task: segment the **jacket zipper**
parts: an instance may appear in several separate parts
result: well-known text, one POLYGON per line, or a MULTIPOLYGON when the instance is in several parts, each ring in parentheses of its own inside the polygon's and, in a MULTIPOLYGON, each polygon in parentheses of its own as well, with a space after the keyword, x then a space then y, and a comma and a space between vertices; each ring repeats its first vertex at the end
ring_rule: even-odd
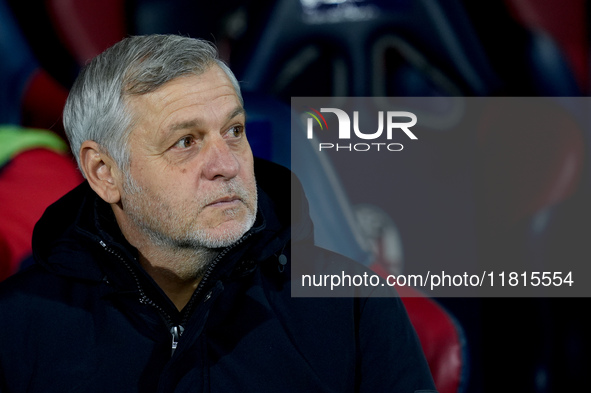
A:
POLYGON ((174 325, 170 330, 170 332, 172 336, 172 346, 171 357, 173 356, 176 349, 177 348, 180 337, 184 331, 184 329, 182 325, 174 325))
POLYGON ((155 308, 160 314, 163 317, 172 337, 171 352, 171 358, 174 353, 178 344, 179 339, 184 330, 183 326, 174 324, 171 316, 165 310, 146 295, 135 271, 129 264, 127 260, 114 250, 108 246, 101 240, 99 243, 105 250, 119 259, 127 269, 133 277, 139 292, 139 302, 142 304, 148 305, 155 308))
MULTIPOLYGON (((183 313, 183 317, 180 326, 186 326, 186 322, 187 323, 196 301, 201 295, 204 290, 206 282, 210 280, 214 270, 223 257, 228 254, 229 251, 241 244, 252 235, 251 231, 233 244, 227 247, 218 254, 215 259, 211 262, 203 276, 197 288, 191 297, 188 303, 185 307, 183 313)), ((209 297, 205 297, 205 301, 209 299, 209 297)))
POLYGON ((154 307, 163 317, 172 337, 171 350, 171 357, 172 357, 178 345, 179 340, 183 333, 196 300, 204 290, 205 284, 210 278, 215 268, 220 261, 228 252, 242 243, 251 236, 250 232, 234 243, 222 250, 210 264, 203 277, 184 310, 182 319, 180 324, 176 325, 174 324, 171 316, 165 310, 146 295, 143 289, 136 272, 129 264, 127 260, 101 240, 99 243, 105 250, 119 259, 128 270, 134 279, 140 295, 139 302, 154 307))

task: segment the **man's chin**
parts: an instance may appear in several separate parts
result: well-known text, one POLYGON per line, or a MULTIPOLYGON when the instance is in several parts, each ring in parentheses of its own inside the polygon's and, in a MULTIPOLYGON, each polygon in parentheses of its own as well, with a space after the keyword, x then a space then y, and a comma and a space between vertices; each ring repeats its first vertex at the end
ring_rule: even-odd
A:
POLYGON ((238 232, 234 231, 212 231, 201 236, 200 237, 199 242, 203 247, 213 249, 222 248, 227 247, 235 243, 243 236, 246 231, 242 231, 238 232))
POLYGON ((207 248, 221 248, 229 246, 236 242, 253 226, 254 221, 250 216, 240 219, 242 220, 231 219, 221 222, 215 226, 207 229, 199 230, 196 237, 203 246, 207 248))

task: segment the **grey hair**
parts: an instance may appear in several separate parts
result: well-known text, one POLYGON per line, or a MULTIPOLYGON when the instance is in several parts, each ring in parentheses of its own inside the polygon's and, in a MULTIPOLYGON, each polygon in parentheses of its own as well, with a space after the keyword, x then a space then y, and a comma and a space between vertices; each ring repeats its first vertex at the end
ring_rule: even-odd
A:
POLYGON ((129 37, 117 43, 96 57, 82 69, 71 90, 65 105, 63 116, 64 126, 73 153, 83 174, 79 153, 82 143, 87 140, 95 141, 117 164, 125 172, 129 168, 130 156, 128 141, 135 120, 127 103, 128 96, 147 94, 154 91, 169 81, 182 76, 202 74, 212 66, 217 64, 228 76, 241 103, 243 103, 238 81, 228 66, 219 59, 215 47, 207 41, 175 35, 148 35, 129 37))

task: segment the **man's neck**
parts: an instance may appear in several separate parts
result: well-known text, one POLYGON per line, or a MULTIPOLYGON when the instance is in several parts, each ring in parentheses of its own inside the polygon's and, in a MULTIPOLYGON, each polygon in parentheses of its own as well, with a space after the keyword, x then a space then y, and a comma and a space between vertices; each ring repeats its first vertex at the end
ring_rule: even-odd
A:
POLYGON ((140 264, 176 306, 178 310, 182 310, 189 300, 199 284, 204 273, 211 262, 220 251, 216 249, 202 248, 180 248, 162 244, 152 239, 140 230, 119 210, 115 207, 114 212, 121 231, 128 242, 138 250, 140 264))
POLYGON ((174 304, 179 311, 183 309, 188 302, 201 281, 203 274, 210 262, 214 259, 218 252, 213 250, 178 250, 166 252, 162 250, 154 249, 150 250, 145 247, 138 248, 140 257, 139 261, 141 265, 154 280, 174 304), (201 268, 194 268, 193 271, 188 271, 187 267, 194 267, 198 266, 201 268))

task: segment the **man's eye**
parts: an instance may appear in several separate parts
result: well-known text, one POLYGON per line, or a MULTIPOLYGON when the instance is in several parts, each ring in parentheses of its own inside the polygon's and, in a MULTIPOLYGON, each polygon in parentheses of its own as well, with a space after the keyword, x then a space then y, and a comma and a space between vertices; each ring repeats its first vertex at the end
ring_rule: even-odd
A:
POLYGON ((189 147, 193 144, 194 138, 190 136, 187 136, 180 139, 180 140, 175 143, 174 148, 185 149, 189 147))
POLYGON ((229 136, 235 138, 237 138, 243 135, 244 133, 244 126, 232 126, 228 131, 229 136))

